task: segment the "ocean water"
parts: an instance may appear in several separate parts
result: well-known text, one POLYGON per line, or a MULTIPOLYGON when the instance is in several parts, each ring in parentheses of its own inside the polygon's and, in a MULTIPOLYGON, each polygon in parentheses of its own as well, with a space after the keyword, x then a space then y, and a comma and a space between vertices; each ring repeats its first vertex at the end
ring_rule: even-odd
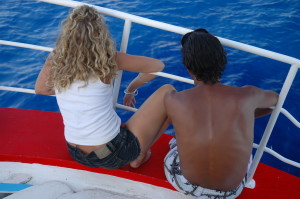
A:
MULTIPOLYGON (((296 0, 216 0, 212 1, 204 0, 166 0, 156 1, 134 0, 87 0, 82 2, 93 4, 187 28, 194 29, 201 27, 205 28, 214 35, 252 45, 294 57, 300 59, 300 1, 296 0)), ((0 39, 5 40, 54 47, 59 30, 59 22, 67 16, 69 8, 31 0, 1 0, 0 9, 0 39)), ((280 92, 282 86, 290 66, 287 64, 264 58, 234 49, 225 47, 228 55, 228 64, 222 80, 224 84, 235 86, 254 85, 264 89, 269 89, 280 92)), ((133 23, 127 53, 153 57, 161 60, 167 65, 163 72, 189 77, 181 62, 180 47, 181 35, 133 23)), ((0 45, 0 85, 34 89, 35 81, 48 53, 40 51, 0 45)), ((300 162, 300 130, 281 114, 272 133, 268 146, 282 155, 292 160, 300 162)), ((58 108, 54 97, 0 91, 0 106, 18 108, 41 110, 59 112, 58 108)), ((172 83, 178 90, 191 89, 191 85, 159 77, 141 88, 137 97, 137 107, 141 104, 149 95, 162 85, 166 83, 172 83)), ((300 121, 300 77, 299 71, 285 102, 284 106, 296 119, 300 121)), ((263 154, 262 162, 300 177, 300 169, 288 165, 267 154, 263 154)), ((123 28, 123 20, 105 16, 109 29, 119 49, 123 28)), ((255 143, 259 142, 269 117, 257 119, 255 127, 255 143)), ((136 74, 124 72, 121 90, 125 89, 127 85, 136 74)), ((124 123, 133 113, 117 110, 124 123)), ((119 103, 122 103, 123 92, 120 92, 119 103)), ((166 133, 173 134, 173 130, 171 126, 166 133)))

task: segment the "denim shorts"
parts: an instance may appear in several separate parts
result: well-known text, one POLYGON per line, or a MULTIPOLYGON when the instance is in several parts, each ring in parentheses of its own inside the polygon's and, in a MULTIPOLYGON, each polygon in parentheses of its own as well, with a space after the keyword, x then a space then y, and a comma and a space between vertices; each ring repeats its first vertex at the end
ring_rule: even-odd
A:
POLYGON ((123 126, 121 126, 119 134, 115 138, 109 142, 104 147, 105 154, 104 152, 99 153, 98 151, 103 151, 103 147, 88 154, 83 153, 78 147, 74 147, 67 143, 68 150, 73 159, 82 164, 89 167, 101 168, 112 169, 116 169, 124 166, 136 159, 139 155, 141 150, 140 149, 139 141, 138 140, 133 133, 123 126))

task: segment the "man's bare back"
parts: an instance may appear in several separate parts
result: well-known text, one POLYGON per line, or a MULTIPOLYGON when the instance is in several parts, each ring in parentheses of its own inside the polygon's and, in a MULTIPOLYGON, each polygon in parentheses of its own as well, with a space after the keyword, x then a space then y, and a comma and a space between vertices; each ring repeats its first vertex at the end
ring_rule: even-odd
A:
MULTIPOLYGON (((180 92, 172 92, 165 96, 165 103, 168 114, 173 124, 175 131, 182 171, 184 176, 192 183, 206 188, 218 190, 231 190, 238 186, 246 174, 248 164, 252 149, 255 112, 256 108, 267 108, 260 102, 263 97, 266 100, 270 95, 274 95, 273 103, 276 103, 275 93, 271 92, 266 93, 258 88, 248 86, 244 87, 231 87, 220 84, 208 85, 203 84, 191 89, 180 92)), ((271 110, 264 110, 266 115, 271 110)))

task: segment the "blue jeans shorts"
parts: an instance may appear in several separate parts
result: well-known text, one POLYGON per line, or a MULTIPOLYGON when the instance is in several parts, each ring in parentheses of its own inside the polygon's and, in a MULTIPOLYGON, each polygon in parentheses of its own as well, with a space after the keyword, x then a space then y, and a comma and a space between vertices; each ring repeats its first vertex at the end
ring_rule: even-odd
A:
POLYGON ((103 147, 92 152, 88 154, 83 153, 78 147, 74 147, 67 143, 68 150, 73 159, 82 164, 89 167, 101 168, 112 169, 116 169, 124 166, 134 160, 139 156, 140 152, 140 145, 138 140, 133 133, 123 126, 121 126, 119 134, 115 138, 109 142, 103 147))

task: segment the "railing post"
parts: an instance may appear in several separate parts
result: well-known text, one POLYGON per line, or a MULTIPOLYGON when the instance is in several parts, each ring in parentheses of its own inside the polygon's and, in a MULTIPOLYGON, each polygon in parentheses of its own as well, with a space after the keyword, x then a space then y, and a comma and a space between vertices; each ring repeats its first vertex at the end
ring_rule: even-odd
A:
MULTIPOLYGON (((125 20, 124 28, 123 31, 122 40, 121 44, 120 51, 126 53, 128 44, 131 27, 131 21, 129 20, 125 20)), ((114 107, 116 108, 116 106, 118 98, 120 87, 122 76, 123 71, 118 71, 114 82, 113 95, 114 99, 113 100, 114 107)))
POLYGON ((276 121, 280 113, 282 107, 290 88, 295 77, 298 69, 298 66, 294 65, 291 65, 291 67, 283 85, 282 89, 280 93, 278 101, 276 106, 272 113, 265 130, 263 136, 261 140, 258 148, 256 152, 252 163, 248 174, 247 182, 251 182, 259 162, 261 158, 268 141, 274 127, 276 121))

